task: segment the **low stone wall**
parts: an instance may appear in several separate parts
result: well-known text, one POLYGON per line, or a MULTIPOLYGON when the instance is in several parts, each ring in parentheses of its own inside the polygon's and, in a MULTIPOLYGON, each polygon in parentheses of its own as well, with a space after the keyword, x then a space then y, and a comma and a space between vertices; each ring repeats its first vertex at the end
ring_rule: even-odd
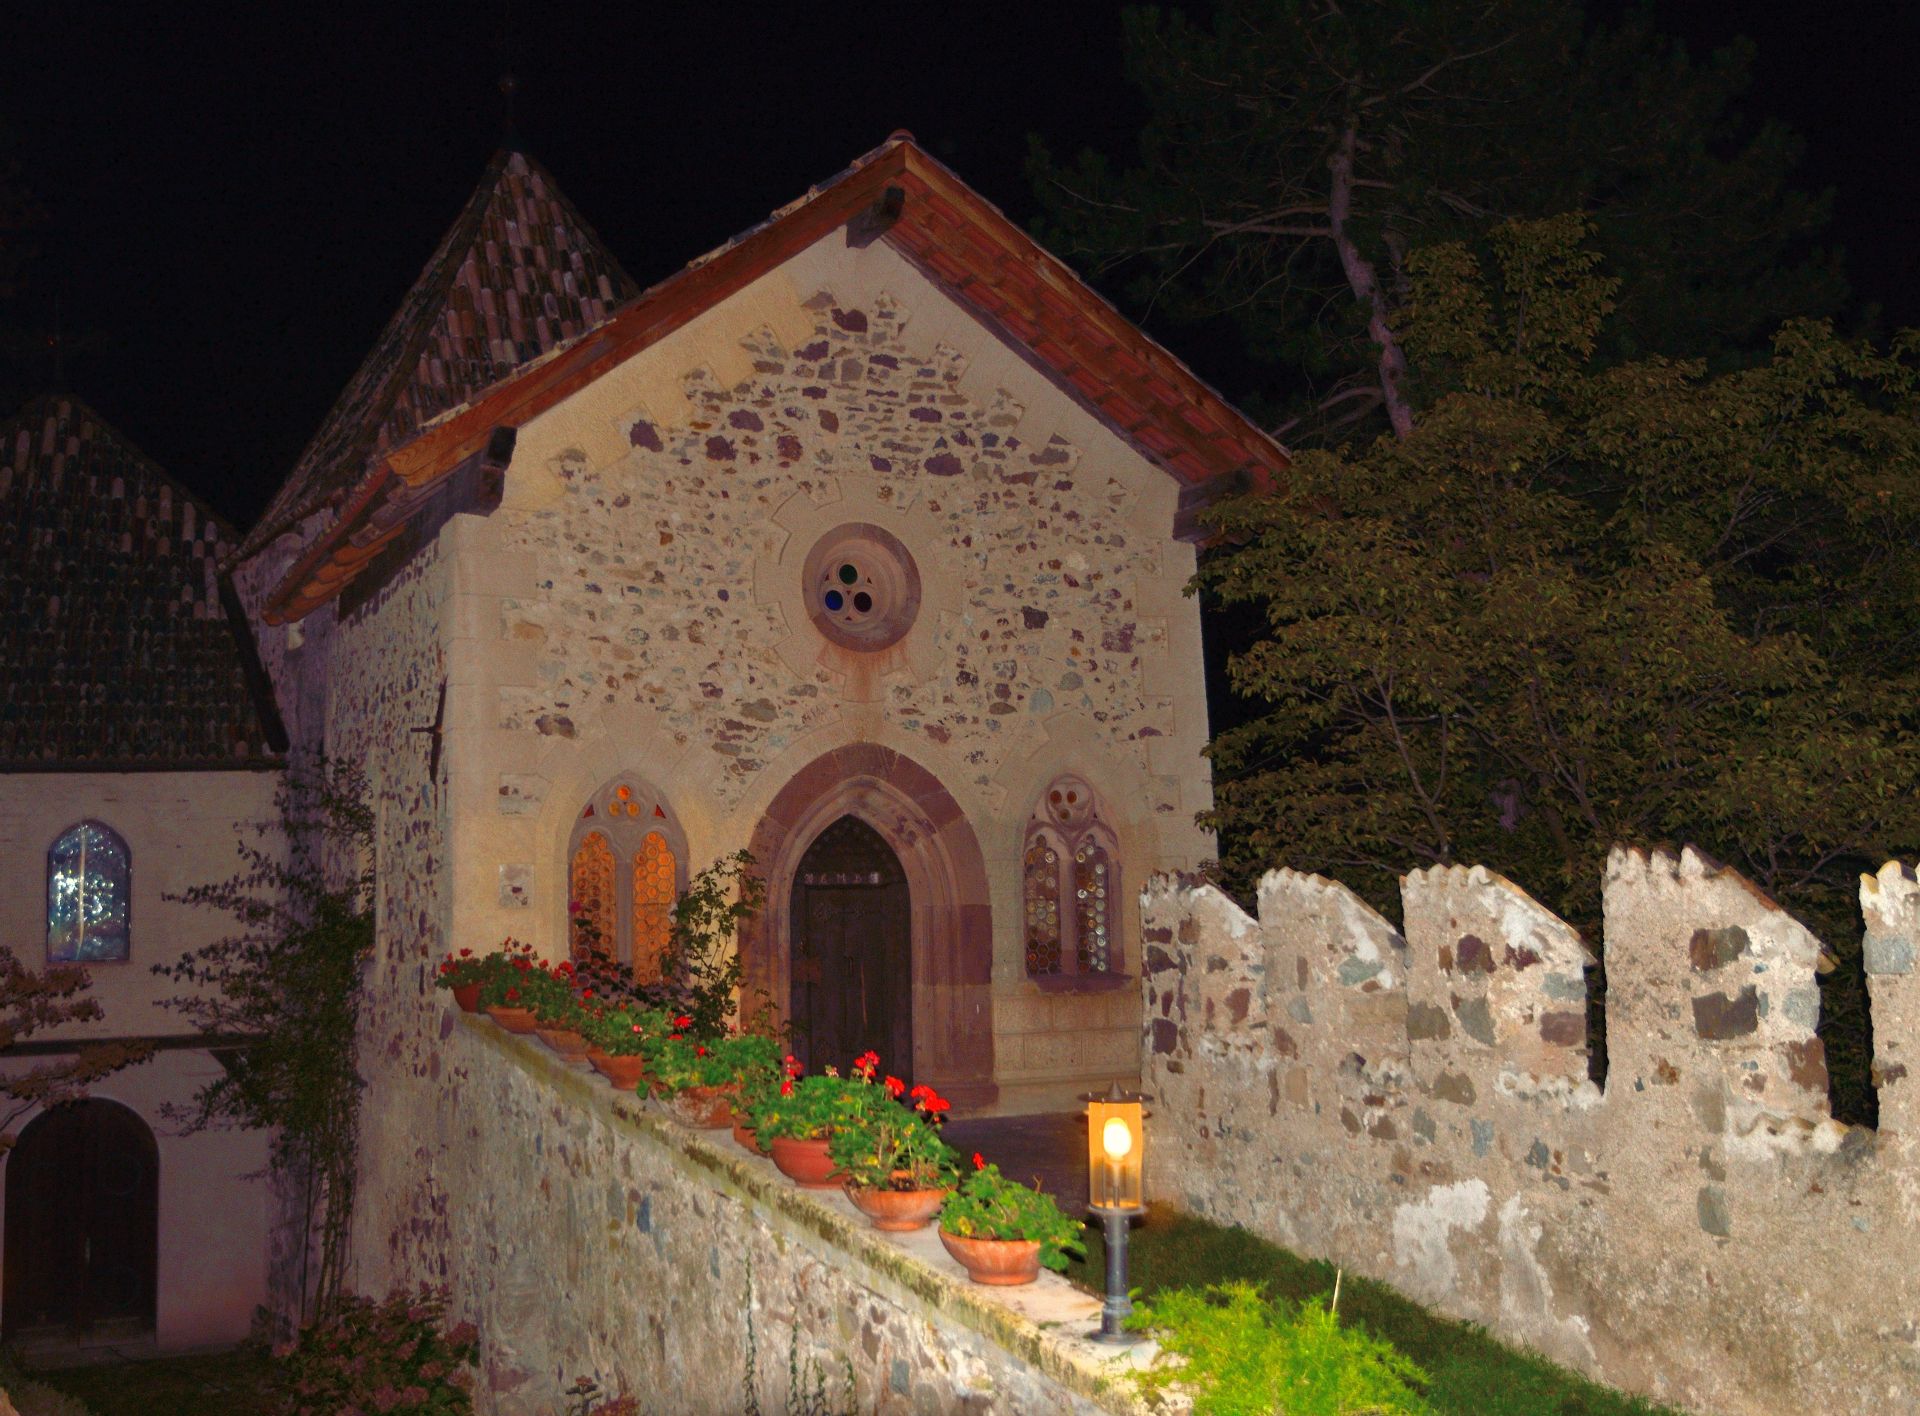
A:
POLYGON ((1604 1095, 1586 1076, 1584 946, 1576 932, 1504 879, 1483 869, 1433 868, 1403 878, 1405 935, 1339 884, 1282 869, 1264 878, 1255 920, 1215 890, 1156 882, 1144 899, 1147 1088, 1157 1095, 1150 1184, 1182 1206, 1390 1282, 1416 1297, 1625 1388, 1709 1412, 1920 1411, 1920 1085, 1919 883, 1898 863, 1862 880, 1881 1130, 1841 1127, 1828 1116, 1816 977, 1819 942, 1744 879, 1688 849, 1679 856, 1615 850, 1605 878, 1609 1073, 1604 1095))
POLYGON ((750 1409, 745 1377, 751 1349, 759 1411, 788 1411, 790 1351, 802 1373, 817 1372, 837 1410, 850 1380, 858 1412, 1055 1412, 1138 1411, 1108 1352, 1068 1334, 1097 1327, 1099 1302, 1046 1272, 1032 1288, 994 1291, 970 1285, 930 1230, 902 1236, 874 1231, 838 1192, 804 1192, 719 1132, 690 1132, 529 1039, 509 1036, 487 1021, 449 1012, 442 1022, 436 1086, 369 1097, 365 1144, 402 1146, 416 1158, 411 1189, 362 1197, 363 1221, 386 1227, 386 1281, 449 1283, 455 1312, 477 1323, 483 1339, 478 1409, 485 1416, 542 1416, 562 1410, 560 1390, 584 1372, 610 1391, 638 1394, 643 1411, 737 1413, 750 1409))

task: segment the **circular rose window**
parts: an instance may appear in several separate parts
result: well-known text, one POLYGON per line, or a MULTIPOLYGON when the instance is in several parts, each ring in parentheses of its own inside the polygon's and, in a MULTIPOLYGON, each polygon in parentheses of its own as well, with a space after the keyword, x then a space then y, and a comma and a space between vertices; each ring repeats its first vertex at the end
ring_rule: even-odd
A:
POLYGON ((914 560, 894 535, 871 524, 849 524, 831 531, 818 542, 808 556, 803 569, 803 587, 811 620, 830 641, 850 649, 879 650, 897 643, 913 625, 919 605, 920 583, 914 560))

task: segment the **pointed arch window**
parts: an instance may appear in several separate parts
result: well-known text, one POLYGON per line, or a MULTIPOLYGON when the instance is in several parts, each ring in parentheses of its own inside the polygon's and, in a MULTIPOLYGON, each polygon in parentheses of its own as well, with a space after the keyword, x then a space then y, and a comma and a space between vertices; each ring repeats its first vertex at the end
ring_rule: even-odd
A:
POLYGON ((1083 977, 1117 978, 1123 971, 1118 917, 1119 863, 1117 844, 1092 789, 1078 776, 1064 776, 1049 784, 1032 811, 1023 841, 1023 920, 1026 972, 1035 979, 1083 977))
POLYGON ((637 778, 619 778, 588 800, 576 821, 569 846, 569 947, 576 960, 597 954, 627 965, 639 983, 657 982, 670 928, 673 907, 685 885, 686 850, 678 822, 659 793, 637 778))
POLYGON ((88 819, 65 831, 49 848, 47 868, 47 958, 50 963, 104 963, 128 961, 130 954, 131 853, 124 840, 107 825, 88 819))

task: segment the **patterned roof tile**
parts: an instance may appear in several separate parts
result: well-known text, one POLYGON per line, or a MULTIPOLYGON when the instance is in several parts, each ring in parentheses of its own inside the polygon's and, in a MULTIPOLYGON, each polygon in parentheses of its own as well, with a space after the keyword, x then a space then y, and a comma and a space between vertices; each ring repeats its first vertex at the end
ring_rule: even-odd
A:
POLYGON ((317 511, 335 504, 361 480, 372 457, 410 438, 421 426, 539 356, 605 322, 638 288, 542 167, 520 151, 504 150, 495 156, 467 205, 448 232, 239 553, 246 558, 317 511))
POLYGON ((0 426, 0 771, 69 766, 93 769, 249 765, 273 758, 272 737, 246 671, 246 651, 222 601, 218 567, 233 548, 232 533, 211 511, 78 400, 46 396, 0 426))

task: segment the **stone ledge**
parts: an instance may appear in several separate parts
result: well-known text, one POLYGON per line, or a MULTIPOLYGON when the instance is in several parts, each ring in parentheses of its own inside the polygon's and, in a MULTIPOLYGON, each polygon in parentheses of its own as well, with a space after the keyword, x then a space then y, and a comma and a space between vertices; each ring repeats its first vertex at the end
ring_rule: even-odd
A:
POLYGON ((568 1064, 529 1035, 511 1035, 486 1018, 449 1009, 449 1018, 469 1037, 578 1105, 593 1109, 613 1129, 664 1156, 673 1167, 744 1206, 776 1233, 812 1248, 847 1269, 857 1282, 896 1302, 926 1308, 992 1342, 1060 1386, 1112 1412, 1136 1414, 1149 1410, 1120 1379, 1123 1370, 1146 1366, 1159 1350, 1147 1340, 1117 1352, 1077 1335, 1098 1327, 1101 1302, 1048 1270, 1030 1287, 994 1290, 970 1282, 940 1244, 935 1228, 897 1235, 873 1229, 840 1191, 805 1191, 780 1174, 769 1159, 748 1155, 730 1140, 715 1142, 663 1115, 635 1096, 617 1092, 585 1064, 568 1064))

